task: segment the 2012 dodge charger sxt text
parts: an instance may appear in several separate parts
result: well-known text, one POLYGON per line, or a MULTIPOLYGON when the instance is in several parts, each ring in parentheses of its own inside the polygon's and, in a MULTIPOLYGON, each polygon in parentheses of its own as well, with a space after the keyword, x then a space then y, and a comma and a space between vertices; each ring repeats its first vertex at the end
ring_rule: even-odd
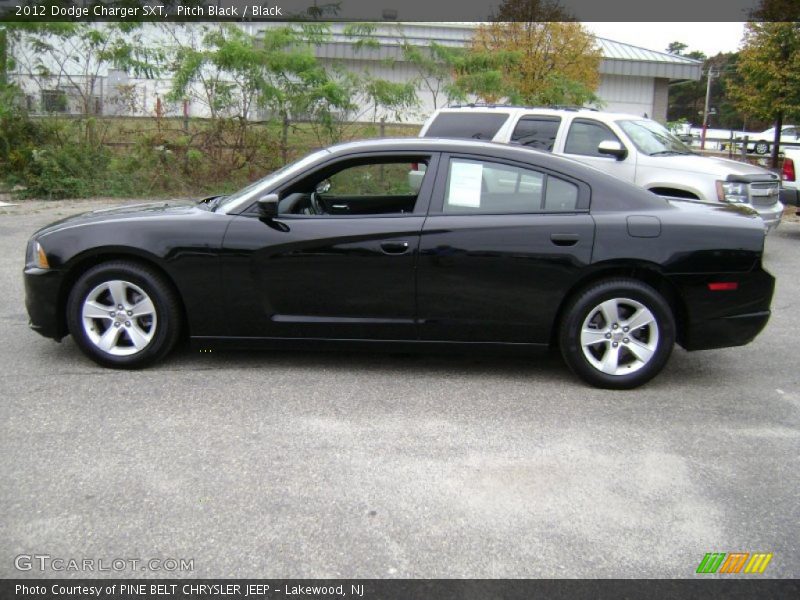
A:
POLYGON ((202 346, 322 345, 343 342, 395 349, 409 344, 451 348, 455 345, 518 348, 558 346, 571 369, 591 385, 628 389, 648 381, 663 368, 676 341, 689 351, 746 344, 760 332, 768 320, 774 280, 761 266, 765 230, 757 215, 740 207, 668 201, 577 162, 532 150, 480 142, 426 139, 353 142, 318 151, 230 196, 183 204, 159 203, 97 211, 63 220, 36 232, 29 242, 25 269, 26 303, 33 329, 56 340, 70 333, 89 358, 109 367, 142 367, 165 356, 183 334, 202 346))

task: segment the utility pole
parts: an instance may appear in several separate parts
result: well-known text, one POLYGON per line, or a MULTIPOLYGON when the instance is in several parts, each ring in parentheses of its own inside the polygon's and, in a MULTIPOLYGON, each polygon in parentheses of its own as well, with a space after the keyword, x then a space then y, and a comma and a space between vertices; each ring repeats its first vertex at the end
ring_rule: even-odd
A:
POLYGON ((716 74, 710 66, 707 75, 707 86, 703 116, 703 122, 701 140, 700 146, 701 150, 705 149, 706 134, 708 125, 709 107, 710 102, 711 84, 712 79, 716 74))

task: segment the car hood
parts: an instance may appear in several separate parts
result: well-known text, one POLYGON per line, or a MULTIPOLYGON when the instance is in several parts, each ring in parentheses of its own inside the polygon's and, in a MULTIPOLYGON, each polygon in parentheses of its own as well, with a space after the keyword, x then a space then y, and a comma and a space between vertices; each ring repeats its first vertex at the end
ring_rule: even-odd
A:
POLYGON ((198 209, 198 202, 188 201, 165 201, 134 204, 95 210, 70 216, 50 224, 37 231, 34 235, 42 235, 60 229, 92 223, 115 221, 127 219, 150 218, 168 216, 173 216, 192 213, 198 209))
POLYGON ((713 175, 721 179, 727 179, 731 176, 738 177, 745 177, 750 180, 779 181, 778 176, 763 168, 755 165, 717 157, 693 155, 677 155, 673 156, 661 156, 649 157, 648 166, 678 171, 699 173, 707 175, 713 175))

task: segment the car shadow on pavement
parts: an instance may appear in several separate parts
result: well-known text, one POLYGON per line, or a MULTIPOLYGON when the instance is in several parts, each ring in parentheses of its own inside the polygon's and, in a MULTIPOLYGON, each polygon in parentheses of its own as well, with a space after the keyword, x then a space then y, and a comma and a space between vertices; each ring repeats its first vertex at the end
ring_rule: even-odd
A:
MULTIPOLYGON (((221 375, 247 371, 265 374, 289 371, 319 374, 352 376, 356 374, 394 378, 401 377, 430 376, 446 378, 461 377, 466 379, 485 378, 510 378, 542 385, 554 385, 561 389, 591 390, 571 373, 556 349, 531 352, 485 352, 467 351, 448 353, 420 350, 408 352, 353 350, 340 351, 326 350, 240 350, 228 349, 202 352, 186 343, 182 344, 158 364, 141 370, 119 371, 98 366, 85 357, 68 335, 60 344, 46 344, 34 350, 53 370, 53 375, 88 371, 97 376, 125 372, 149 377, 156 374, 218 371, 221 375)), ((710 365, 711 372, 698 368, 696 356, 676 347, 670 360, 661 374, 646 385, 647 389, 680 386, 701 386, 712 383, 720 374, 710 365)))

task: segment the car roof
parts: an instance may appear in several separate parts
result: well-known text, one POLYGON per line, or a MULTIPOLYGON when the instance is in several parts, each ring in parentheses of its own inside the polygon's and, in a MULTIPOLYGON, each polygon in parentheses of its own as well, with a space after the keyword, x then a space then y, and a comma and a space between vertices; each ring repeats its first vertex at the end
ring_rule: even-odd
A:
MULTIPOLYGON (((460 139, 437 138, 400 137, 398 138, 380 138, 360 140, 341 143, 327 148, 328 151, 334 154, 341 153, 350 153, 354 151, 375 151, 384 150, 391 151, 407 149, 416 150, 437 151, 455 149, 490 150, 495 151, 499 148, 508 148, 508 145, 487 141, 460 139)), ((516 149, 523 149, 519 148, 510 147, 516 149)))
POLYGON ((637 115, 628 113, 600 111, 589 108, 557 108, 551 107, 517 106, 501 105, 472 105, 448 107, 437 110, 435 114, 445 113, 472 112, 490 113, 495 112, 507 112, 511 114, 523 113, 526 114, 533 112, 544 115, 561 116, 568 114, 591 118, 620 119, 643 119, 642 115, 637 115))
POLYGON ((598 170, 577 160, 521 145, 459 138, 435 138, 404 137, 400 138, 379 138, 347 142, 328 147, 326 150, 333 155, 344 155, 362 152, 451 152, 456 153, 461 152, 528 162, 535 158, 537 164, 558 171, 560 166, 580 172, 588 171, 593 172, 598 170))

